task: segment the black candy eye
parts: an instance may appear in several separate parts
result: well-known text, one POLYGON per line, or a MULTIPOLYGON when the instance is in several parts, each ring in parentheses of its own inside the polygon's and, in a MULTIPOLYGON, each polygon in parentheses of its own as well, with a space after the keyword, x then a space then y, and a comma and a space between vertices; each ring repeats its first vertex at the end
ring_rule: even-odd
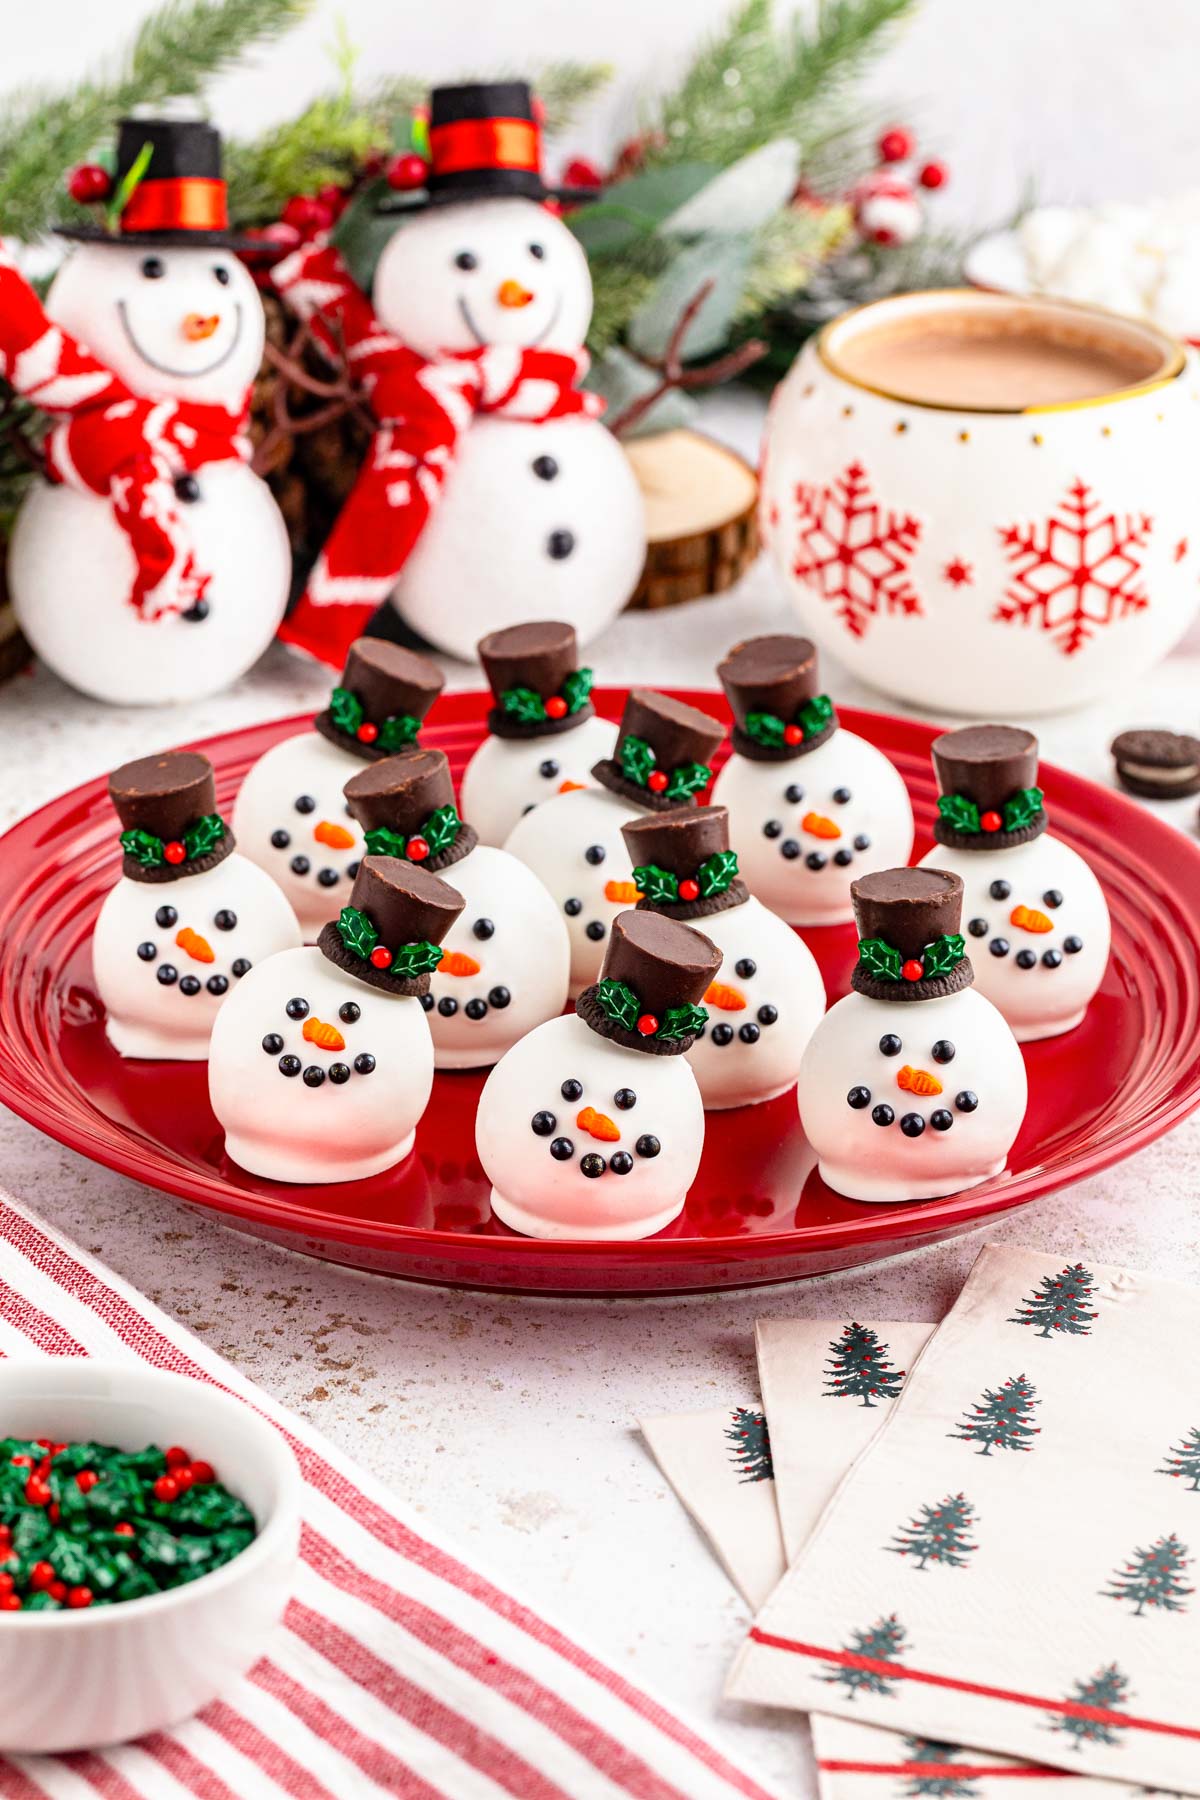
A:
POLYGON ((989 892, 992 898, 999 901, 1007 899, 1011 893, 1011 884, 1005 880, 997 879, 990 884, 989 892))
POLYGON ((894 1032, 882 1035, 877 1046, 882 1054, 889 1057, 899 1054, 902 1049, 902 1041, 894 1032))
POLYGON ((283 829, 277 829, 271 833, 271 845, 278 849, 285 849, 289 847, 291 841, 289 833, 283 829))
POLYGON ((583 908, 582 902, 579 898, 571 897, 564 901, 563 906, 564 913, 570 917, 576 917, 582 912, 583 908))
POLYGON ((546 759, 539 765, 539 774, 546 779, 554 779, 560 772, 560 766, 558 762, 552 759, 546 759))
POLYGON ((530 256, 538 260, 543 260, 546 254, 544 246, 537 242, 533 242, 528 247, 530 256))
POLYGON ((162 278, 166 272, 165 265, 161 258, 154 256, 150 256, 143 259, 141 266, 141 273, 144 278, 154 280, 162 278))
POLYGON ((309 795, 300 795, 295 800, 294 807, 297 812, 304 815, 310 814, 316 810, 316 799, 309 795))
POLYGON ((213 271, 216 281, 223 286, 228 286, 232 277, 228 268, 222 265, 216 265, 213 271))
POLYGON ((616 1091, 614 1095, 614 1104, 621 1110, 628 1110, 635 1106, 637 1097, 635 1091, 626 1087, 616 1091))
POLYGON ((350 1024, 357 1022, 361 1014, 361 1010, 358 1004, 352 1001, 346 1001, 339 1008, 339 1018, 343 1023, 350 1024))
POLYGON ((1043 902, 1049 909, 1056 909, 1062 905, 1063 897, 1060 890, 1055 889, 1049 889, 1043 895, 1043 902))
POLYGON ((178 916, 176 909, 168 905, 163 905, 158 908, 155 915, 156 924, 161 928, 168 928, 177 922, 178 916))
POLYGON ((833 791, 832 797, 833 801, 839 804, 845 804, 849 803, 852 797, 851 790, 845 787, 839 787, 833 791))
POLYGON ((757 963, 752 958, 742 958, 735 964, 735 971, 740 979, 747 980, 755 976, 757 969, 757 963))
POLYGON ((454 265, 459 269, 467 272, 472 271, 478 267, 478 258, 474 253, 464 250, 456 254, 454 258, 454 265))
POLYGON ((534 1114, 531 1120, 531 1129, 537 1135, 543 1137, 550 1136, 555 1131, 557 1123, 555 1115, 547 1110, 541 1110, 534 1114))
POLYGON ((569 1078, 562 1083, 560 1090, 563 1099, 573 1103, 582 1097, 583 1091, 582 1085, 577 1079, 569 1078))
POLYGON ((288 1017, 295 1020, 306 1018, 309 1011, 309 1004, 303 997, 294 997, 287 1002, 285 1010, 288 1017))
POLYGON ((803 787, 797 784, 791 784, 786 788, 784 797, 791 804, 798 804, 802 802, 804 798, 804 791, 803 787))
POLYGON ((932 1056, 935 1061, 941 1064, 948 1063, 953 1060, 956 1054, 956 1048, 951 1041, 943 1039, 936 1041, 932 1048, 932 1056))
POLYGON ((219 930, 226 931, 234 929, 237 924, 237 915, 232 910, 223 909, 214 914, 214 924, 219 930))
POLYGON ((598 865, 604 862, 606 858, 606 849, 601 845, 595 844, 588 847, 585 851, 585 860, 592 865, 598 865))
POLYGON ((495 934, 495 926, 493 921, 486 917, 481 917, 475 920, 472 928, 474 936, 481 941, 489 939, 495 934))
POLYGON ((970 935, 977 938, 986 936, 989 928, 988 921, 981 917, 975 917, 970 920, 967 928, 970 935))

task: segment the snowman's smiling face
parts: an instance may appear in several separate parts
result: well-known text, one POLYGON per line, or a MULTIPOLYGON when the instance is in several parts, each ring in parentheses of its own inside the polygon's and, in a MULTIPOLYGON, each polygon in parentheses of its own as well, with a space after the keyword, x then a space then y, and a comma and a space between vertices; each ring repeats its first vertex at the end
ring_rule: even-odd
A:
POLYGON ((574 349, 583 343, 591 316, 591 287, 585 255, 571 232, 542 207, 528 200, 509 198, 433 207, 400 226, 383 253, 374 282, 374 307, 385 327, 425 357, 493 345, 574 349))
POLYGON ((307 1089, 322 1088, 327 1082, 334 1088, 343 1087, 354 1078, 367 1076, 375 1072, 376 1057, 357 1040, 363 1034, 355 1032, 363 1014, 359 1002, 348 1000, 341 1003, 334 1019, 319 1018, 306 997, 297 994, 287 1000, 276 1026, 263 1035, 261 1047, 265 1055, 275 1060, 279 1075, 290 1082, 298 1077, 307 1089))
POLYGON ((56 276, 47 300, 47 314, 82 343, 141 397, 166 395, 239 409, 261 360, 264 337, 262 306, 249 274, 232 251, 219 248, 119 245, 79 245, 56 276))

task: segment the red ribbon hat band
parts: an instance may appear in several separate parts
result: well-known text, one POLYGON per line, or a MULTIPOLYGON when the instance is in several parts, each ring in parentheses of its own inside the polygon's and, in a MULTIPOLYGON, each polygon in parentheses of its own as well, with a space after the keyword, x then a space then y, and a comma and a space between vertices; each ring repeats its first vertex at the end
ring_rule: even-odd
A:
POLYGON ((224 232, 228 229, 227 190, 224 180, 209 177, 187 176, 165 179, 143 179, 136 187, 120 218, 120 229, 124 235, 147 232, 200 230, 224 232))
POLYGON ((435 176, 456 174, 471 170, 516 170, 537 172, 541 168, 540 135, 537 125, 530 120, 514 117, 492 117, 458 120, 433 125, 430 131, 431 171, 435 176))

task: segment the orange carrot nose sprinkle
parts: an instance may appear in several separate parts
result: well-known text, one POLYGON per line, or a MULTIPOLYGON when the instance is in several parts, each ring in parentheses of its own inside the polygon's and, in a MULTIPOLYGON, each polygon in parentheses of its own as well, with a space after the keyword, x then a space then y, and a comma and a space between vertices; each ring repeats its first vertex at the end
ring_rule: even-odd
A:
POLYGON ((1053 928, 1053 922, 1046 914, 1038 910, 1019 905, 1010 913, 1010 922, 1014 927, 1038 934, 1049 933, 1053 928))
POLYGON ((641 892, 633 881, 612 881, 605 883, 605 899, 615 904, 635 905, 641 899, 641 892))
POLYGON ((611 1119, 589 1106, 581 1110, 577 1116, 576 1125, 578 1129, 587 1133, 600 1141, 615 1142, 620 1140, 620 1129, 611 1119))
POLYGON ((185 317, 182 324, 182 331, 185 338, 193 342, 203 341, 213 336, 220 326, 220 315, 203 315, 192 313, 185 317))
POLYGON ((558 793, 565 793, 573 791, 583 791, 587 784, 569 779, 565 779, 559 784, 558 793))
POLYGON ((533 293, 516 280, 507 279, 498 286, 496 297, 500 305, 507 308, 521 308, 527 306, 535 297, 533 293))
POLYGON ((194 960, 207 964, 215 962, 215 954, 206 939, 189 927, 183 927, 176 933, 175 944, 194 960))
POLYGON ((928 1097, 943 1093, 943 1085, 935 1076, 921 1069, 915 1069, 905 1064, 899 1071, 897 1077, 897 1085, 901 1090, 919 1096, 928 1097))
POLYGON ((352 848, 355 842, 352 832, 338 824, 323 820, 314 827, 313 836, 316 841, 332 849, 340 850, 352 848))
POLYGON ((710 985, 704 997, 706 1004, 723 1011, 734 1012, 746 1009, 747 1002, 743 993, 735 986, 718 982, 710 985))
POLYGON ((802 819, 802 829, 809 834, 822 839, 837 839, 842 835, 840 827, 833 821, 825 816, 810 812, 802 819))
POLYGON ((448 950, 443 952, 438 968, 439 973, 460 977, 468 977, 479 973, 481 964, 465 952, 448 950))
POLYGON ((343 1051, 345 1047, 345 1039, 337 1028, 310 1015, 304 1022, 302 1033, 303 1039, 323 1050, 332 1051, 343 1051))

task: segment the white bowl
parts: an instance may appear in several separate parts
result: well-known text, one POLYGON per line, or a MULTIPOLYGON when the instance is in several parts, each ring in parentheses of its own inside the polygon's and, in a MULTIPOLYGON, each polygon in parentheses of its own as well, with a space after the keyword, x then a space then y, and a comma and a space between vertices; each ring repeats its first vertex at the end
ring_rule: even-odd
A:
POLYGON ((203 1707, 258 1659, 282 1614, 292 1588, 299 1539, 301 1480, 295 1459, 280 1432, 245 1405, 206 1383, 133 1363, 70 1358, 0 1364, 0 1437, 51 1437, 61 1443, 89 1439, 128 1450, 179 1443, 214 1466, 218 1479, 253 1512, 259 1534, 246 1550, 216 1571, 177 1589, 110 1606, 74 1611, 0 1613, 0 1751, 25 1754, 66 1751, 116 1743, 177 1723, 203 1707))

